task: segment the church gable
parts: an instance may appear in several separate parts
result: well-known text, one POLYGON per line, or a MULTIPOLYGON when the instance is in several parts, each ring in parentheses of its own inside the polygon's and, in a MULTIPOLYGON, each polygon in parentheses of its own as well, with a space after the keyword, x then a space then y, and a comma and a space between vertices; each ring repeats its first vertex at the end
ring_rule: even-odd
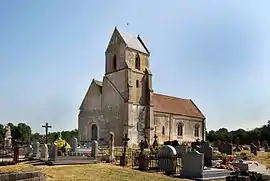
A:
POLYGON ((97 80, 93 79, 89 87, 83 100, 79 109, 82 110, 100 109, 101 108, 101 104, 102 88, 102 82, 97 80))
POLYGON ((191 99, 184 99, 170 96, 154 93, 153 95, 154 111, 157 112, 168 113, 178 115, 193 117, 204 119, 205 119, 204 115, 202 113, 194 103, 191 99))
POLYGON ((123 32, 121 32, 116 26, 112 35, 106 50, 107 53, 111 47, 111 45, 115 45, 117 44, 119 45, 124 44, 126 47, 142 53, 149 55, 150 53, 146 45, 142 39, 139 35, 137 37, 127 33, 123 32))

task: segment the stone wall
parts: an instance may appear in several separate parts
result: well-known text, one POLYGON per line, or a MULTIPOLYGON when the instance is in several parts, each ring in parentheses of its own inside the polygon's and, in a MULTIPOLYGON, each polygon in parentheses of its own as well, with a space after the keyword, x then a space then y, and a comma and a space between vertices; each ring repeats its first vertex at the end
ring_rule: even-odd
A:
POLYGON ((17 180, 22 181, 46 181, 46 175, 44 173, 40 172, 20 172, 16 173, 1 173, 0 176, 0 180, 3 181, 13 181, 17 180))
POLYGON ((180 142, 189 142, 194 141, 199 138, 201 141, 203 138, 203 120, 201 119, 188 117, 184 116, 180 116, 163 113, 154 112, 154 122, 156 129, 156 133, 158 137, 158 142, 162 144, 164 141, 173 140, 177 140, 180 142), (183 134, 184 135, 180 136, 177 134, 177 126, 180 122, 183 126, 183 134), (195 125, 199 125, 199 137, 195 137, 194 133, 195 131, 195 125), (164 135, 163 132, 163 125, 164 127, 164 135))

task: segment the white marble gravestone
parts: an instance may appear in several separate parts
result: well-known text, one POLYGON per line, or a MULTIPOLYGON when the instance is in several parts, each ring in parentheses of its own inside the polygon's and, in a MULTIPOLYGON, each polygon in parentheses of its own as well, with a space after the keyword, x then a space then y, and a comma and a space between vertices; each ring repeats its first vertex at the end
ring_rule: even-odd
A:
POLYGON ((110 140, 109 145, 109 160, 112 161, 114 160, 114 153, 113 155, 114 147, 114 138, 115 136, 113 132, 110 132, 109 135, 110 135, 110 139, 108 140, 110 140))
POLYGON ((166 145, 160 149, 158 156, 158 164, 159 168, 165 172, 167 174, 172 174, 176 172, 177 160, 177 156, 176 158, 177 153, 175 148, 173 146, 169 145, 166 145))
POLYGON ((39 159, 40 157, 40 144, 41 143, 37 142, 34 144, 33 151, 33 157, 39 159))
POLYGON ((40 159, 44 161, 47 161, 49 157, 48 151, 48 147, 47 144, 42 144, 41 149, 41 154, 40 159))
POLYGON ((4 144, 5 147, 10 147, 12 144, 12 142, 11 129, 9 125, 6 125, 5 128, 6 133, 5 131, 4 144))

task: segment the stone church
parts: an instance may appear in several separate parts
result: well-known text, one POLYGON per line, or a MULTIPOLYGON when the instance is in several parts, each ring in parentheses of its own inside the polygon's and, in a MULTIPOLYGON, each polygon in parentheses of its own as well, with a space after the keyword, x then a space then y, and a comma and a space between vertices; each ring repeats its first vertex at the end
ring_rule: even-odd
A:
POLYGON ((79 141, 83 144, 97 139, 100 145, 109 145, 109 132, 113 132, 115 136, 115 145, 118 146, 122 145, 122 141, 125 134, 130 138, 129 146, 137 146, 146 135, 148 143, 153 144, 155 133, 159 143, 170 140, 177 140, 180 142, 190 142, 198 139, 202 140, 205 136, 205 117, 199 109, 191 99, 186 99, 155 93, 152 87, 152 74, 150 68, 150 52, 140 36, 133 36, 122 32, 116 27, 113 32, 105 53, 105 73, 102 81, 93 79, 79 109, 78 121, 79 141))

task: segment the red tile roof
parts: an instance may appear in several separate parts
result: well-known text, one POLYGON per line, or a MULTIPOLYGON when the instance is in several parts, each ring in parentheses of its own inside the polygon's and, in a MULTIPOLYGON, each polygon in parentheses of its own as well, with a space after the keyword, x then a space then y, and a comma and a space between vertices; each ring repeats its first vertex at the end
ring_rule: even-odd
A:
POLYGON ((159 112, 168 113, 177 115, 190 116, 190 117, 205 118, 201 111, 198 108, 191 99, 184 99, 170 96, 154 93, 153 95, 154 111, 159 112))

